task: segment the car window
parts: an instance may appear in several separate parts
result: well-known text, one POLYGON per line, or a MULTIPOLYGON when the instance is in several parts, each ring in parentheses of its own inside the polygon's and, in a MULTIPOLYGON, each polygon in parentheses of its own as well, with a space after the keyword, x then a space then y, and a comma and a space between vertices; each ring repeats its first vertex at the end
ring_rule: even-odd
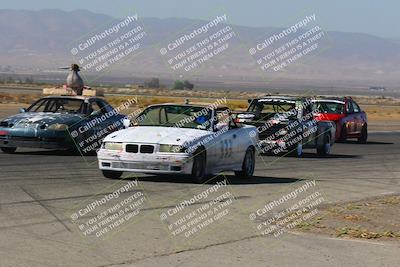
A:
MULTIPOLYGON (((163 124, 168 123, 168 119, 167 114, 165 109, 161 109, 159 112, 159 117, 160 123, 162 123, 163 124)), ((170 115, 169 113, 170 117, 172 117, 171 114, 170 115)))
POLYGON ((346 113, 354 113, 354 109, 351 101, 348 101, 346 104, 346 113))
POLYGON ((230 120, 231 120, 230 113, 225 110, 217 110, 216 113, 217 119, 216 117, 217 123, 229 124, 230 120))
POLYGON ((315 112, 319 113, 338 114, 343 114, 344 109, 344 105, 340 103, 332 102, 320 101, 322 102, 315 102, 313 107, 315 112))
POLYGON ((89 106, 89 112, 87 113, 91 114, 93 113, 102 114, 102 110, 98 103, 94 101, 92 101, 89 106))
POLYGON ((112 111, 113 108, 106 102, 99 99, 95 99, 97 100, 90 100, 90 102, 88 106, 88 109, 87 114, 104 114, 112 111))
POLYGON ((83 101, 79 99, 57 98, 43 98, 45 99, 41 99, 28 108, 29 113, 30 112, 51 112, 56 113, 54 112, 61 113, 83 113, 84 103, 83 101))
POLYGON ((82 100, 78 99, 58 98, 54 98, 56 99, 51 99, 47 105, 45 112, 69 113, 83 113, 83 106, 84 102, 82 100))
POLYGON ((107 113, 112 111, 114 108, 109 104, 105 101, 100 99, 97 99, 96 101, 98 105, 101 109, 103 113, 107 113))
POLYGON ((160 112, 163 111, 159 108, 151 108, 153 107, 149 108, 142 114, 146 117, 144 117, 144 121, 140 122, 147 125, 148 124, 153 124, 155 125, 161 123, 160 116, 160 112))
POLYGON ((44 112, 48 101, 47 99, 42 99, 40 100, 35 103, 30 107, 28 109, 29 112, 44 112))
POLYGON ((161 106, 154 106, 150 107, 143 111, 139 117, 142 118, 138 125, 143 126, 153 126, 174 127, 185 128, 206 129, 210 126, 211 116, 211 109, 206 108, 202 107, 188 106, 170 105, 163 105, 161 106))
POLYGON ((167 124, 173 124, 182 125, 182 127, 195 128, 199 127, 210 119, 211 115, 209 109, 204 115, 202 112, 203 108, 199 108, 199 109, 191 107, 169 106, 165 106, 164 111, 160 113, 160 118, 162 119, 164 115, 167 124))
POLYGON ((359 107, 353 100, 352 103, 354 111, 355 112, 357 113, 361 111, 360 107, 359 107))
POLYGON ((239 125, 233 120, 232 115, 229 109, 217 109, 215 115, 216 115, 216 119, 214 123, 214 126, 216 130, 221 130, 225 128, 225 127, 234 128, 238 128, 242 126, 240 125, 239 125))
MULTIPOLYGON (((308 104, 310 105, 306 105, 304 108, 303 115, 303 117, 310 116, 311 113, 312 115, 313 111, 312 104, 308 104)), ((312 119, 312 116, 311 117, 312 119)))
MULTIPOLYGON (((259 120, 267 120, 273 117, 277 114, 284 114, 296 109, 295 108, 296 106, 294 102, 280 101, 279 100, 273 101, 265 101, 259 100, 261 101, 252 101, 248 109, 249 112, 253 112, 255 114, 255 118, 259 120)), ((290 117, 295 118, 296 118, 296 115, 290 114, 290 117)))

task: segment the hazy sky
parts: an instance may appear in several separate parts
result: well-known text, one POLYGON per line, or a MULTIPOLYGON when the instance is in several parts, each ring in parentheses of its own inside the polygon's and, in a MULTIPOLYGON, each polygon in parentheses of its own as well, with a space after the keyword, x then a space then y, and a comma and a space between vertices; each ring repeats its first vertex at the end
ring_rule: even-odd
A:
POLYGON ((20 0, 7 1, 1 0, 0 9, 35 9, 56 8, 66 10, 85 9, 118 17, 124 16, 128 10, 135 10, 141 17, 156 17, 160 18, 179 17, 207 19, 223 10, 227 14, 230 22, 236 24, 250 26, 287 26, 307 14, 315 13, 319 22, 324 29, 328 30, 369 33, 380 36, 400 39, 399 15, 400 1, 396 0, 387 0, 383 1, 373 0, 277 0, 273 1, 265 0, 249 0, 245 1, 235 0, 144 0, 140 1, 132 0, 20 0))

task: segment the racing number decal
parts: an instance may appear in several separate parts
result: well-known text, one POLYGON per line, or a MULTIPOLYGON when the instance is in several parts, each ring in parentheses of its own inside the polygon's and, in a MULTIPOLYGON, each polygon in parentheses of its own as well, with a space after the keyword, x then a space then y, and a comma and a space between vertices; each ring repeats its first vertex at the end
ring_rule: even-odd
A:
POLYGON ((227 158, 231 157, 233 151, 232 146, 232 140, 230 139, 225 139, 221 141, 220 140, 221 150, 221 158, 227 158))

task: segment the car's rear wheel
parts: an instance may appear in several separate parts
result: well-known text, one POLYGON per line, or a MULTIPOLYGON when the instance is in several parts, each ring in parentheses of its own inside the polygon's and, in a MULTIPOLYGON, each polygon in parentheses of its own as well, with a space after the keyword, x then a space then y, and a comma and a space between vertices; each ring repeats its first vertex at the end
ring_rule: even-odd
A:
POLYGON ((330 153, 331 147, 331 138, 329 134, 324 135, 323 144, 317 146, 317 154, 321 156, 328 155, 330 153))
POLYGON ((338 140, 340 142, 345 142, 347 139, 347 131, 346 124, 343 124, 341 131, 340 136, 338 140))
POLYGON ((121 177, 123 173, 122 171, 116 171, 106 170, 102 170, 103 176, 110 179, 117 179, 121 177))
POLYGON ((204 182, 206 175, 206 155, 204 151, 205 150, 199 150, 194 153, 194 156, 192 170, 192 178, 196 181, 194 182, 200 183, 204 182))
POLYGON ((255 152, 253 148, 251 147, 249 147, 246 151, 245 157, 244 157, 242 165, 242 170, 240 171, 235 171, 235 176, 241 178, 249 178, 253 176, 255 167, 255 152))
POLYGON ((1 147, 2 152, 9 154, 16 153, 14 152, 18 149, 15 147, 1 147))
POLYGON ((358 142, 362 144, 366 144, 367 143, 368 135, 367 125, 365 124, 362 128, 360 137, 358 138, 358 142))

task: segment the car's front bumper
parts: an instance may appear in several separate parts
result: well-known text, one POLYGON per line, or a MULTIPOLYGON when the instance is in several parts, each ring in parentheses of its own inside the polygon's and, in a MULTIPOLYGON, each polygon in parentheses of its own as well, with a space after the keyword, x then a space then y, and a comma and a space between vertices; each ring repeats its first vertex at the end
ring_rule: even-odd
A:
POLYGON ((68 149, 74 146, 66 134, 62 132, 53 132, 39 133, 31 131, 18 131, 10 129, 4 128, 0 128, 0 147, 18 147, 33 148, 56 149, 68 149))
POLYGON ((191 174, 193 161, 190 155, 185 153, 157 153, 157 152, 149 154, 120 152, 101 149, 98 152, 98 163, 101 170, 123 171, 140 173, 161 174, 191 174))

